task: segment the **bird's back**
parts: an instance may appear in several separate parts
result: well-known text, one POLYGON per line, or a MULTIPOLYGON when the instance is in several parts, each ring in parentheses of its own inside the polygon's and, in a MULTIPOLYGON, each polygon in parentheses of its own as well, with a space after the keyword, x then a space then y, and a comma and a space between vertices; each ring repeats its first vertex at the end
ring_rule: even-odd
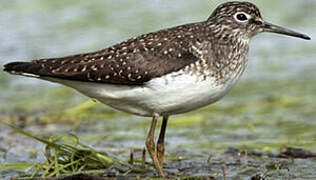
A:
POLYGON ((4 66, 4 70, 16 74, 25 75, 29 75, 37 77, 50 77, 71 80, 116 84, 135 85, 140 85, 154 78, 162 76, 171 72, 175 72, 188 65, 198 60, 194 51, 192 51, 192 47, 202 42, 206 41, 207 32, 203 32, 205 22, 198 23, 188 24, 146 34, 136 37, 102 50, 94 52, 75 55, 59 58, 54 58, 35 60, 31 62, 16 62, 10 63, 4 66))

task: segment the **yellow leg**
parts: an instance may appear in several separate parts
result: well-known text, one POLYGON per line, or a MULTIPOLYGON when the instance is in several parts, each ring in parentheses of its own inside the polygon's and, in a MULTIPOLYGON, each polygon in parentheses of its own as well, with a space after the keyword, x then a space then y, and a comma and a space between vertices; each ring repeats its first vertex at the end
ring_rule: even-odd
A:
POLYGON ((166 116, 164 116, 163 119, 160 132, 159 138, 157 144, 157 156, 159 163, 159 164, 163 170, 163 160, 165 148, 164 145, 164 141, 166 130, 168 119, 168 117, 166 116))
POLYGON ((154 139, 154 135, 157 122, 157 120, 159 117, 159 115, 154 113, 151 125, 146 141, 146 146, 149 153, 154 164, 159 175, 159 176, 164 177, 164 174, 162 168, 159 163, 158 158, 157 160, 157 155, 155 147, 154 139))

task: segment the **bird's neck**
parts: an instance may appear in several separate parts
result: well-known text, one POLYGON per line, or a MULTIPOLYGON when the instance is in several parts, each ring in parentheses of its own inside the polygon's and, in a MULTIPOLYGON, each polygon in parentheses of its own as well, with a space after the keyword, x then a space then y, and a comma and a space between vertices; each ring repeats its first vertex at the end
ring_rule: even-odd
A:
POLYGON ((217 21, 216 18, 211 18, 203 23, 203 24, 205 28, 210 34, 210 36, 212 36, 220 42, 222 43, 226 43, 231 44, 238 43, 238 41, 242 41, 245 43, 249 43, 251 37, 249 37, 249 33, 245 32, 245 30, 237 27, 232 27, 221 21, 217 21))
POLYGON ((233 77, 239 77, 243 72, 245 68, 247 63, 247 59, 249 48, 249 38, 243 36, 236 31, 229 30, 225 30, 225 27, 223 27, 221 32, 215 29, 211 29, 211 26, 208 34, 208 38, 212 46, 212 51, 211 49, 213 59, 209 62, 211 65, 213 72, 217 74, 218 78, 224 81, 231 79, 233 77))

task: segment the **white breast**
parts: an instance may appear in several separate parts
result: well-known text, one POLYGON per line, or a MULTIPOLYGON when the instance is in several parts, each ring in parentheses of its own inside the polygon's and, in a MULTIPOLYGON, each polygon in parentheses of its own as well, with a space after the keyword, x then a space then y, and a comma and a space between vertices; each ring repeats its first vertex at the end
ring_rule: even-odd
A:
POLYGON ((229 80, 224 84, 217 84, 214 77, 207 77, 206 79, 201 76, 194 74, 189 74, 185 73, 182 71, 172 73, 165 76, 153 79, 141 86, 132 86, 108 84, 74 81, 46 78, 45 79, 63 84, 67 86, 71 87, 88 96, 97 99, 103 103, 120 110, 130 113, 142 116, 151 116, 154 112, 163 115, 170 115, 188 112, 215 102, 224 96, 236 83, 239 78, 241 73, 229 80))
POLYGON ((215 102, 221 98, 228 93, 230 89, 234 86, 238 78, 231 79, 224 84, 218 84, 215 79, 216 78, 208 77, 206 79, 202 76, 194 74, 186 74, 181 71, 163 77, 154 79, 148 82, 146 85, 148 88, 148 100, 143 102, 146 106, 150 107, 154 107, 155 112, 165 115, 179 114, 191 111, 197 109, 215 102), (154 94, 154 96, 149 96, 150 94, 154 94))

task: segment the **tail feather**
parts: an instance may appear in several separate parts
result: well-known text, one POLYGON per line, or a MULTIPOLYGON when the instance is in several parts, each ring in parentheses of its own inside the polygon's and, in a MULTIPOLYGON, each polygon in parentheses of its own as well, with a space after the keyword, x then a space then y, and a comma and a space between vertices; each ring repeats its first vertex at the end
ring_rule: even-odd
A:
POLYGON ((27 76, 35 77, 39 77, 39 76, 38 72, 42 69, 41 65, 33 62, 13 62, 11 63, 5 64, 3 70, 12 74, 22 75, 27 76))

